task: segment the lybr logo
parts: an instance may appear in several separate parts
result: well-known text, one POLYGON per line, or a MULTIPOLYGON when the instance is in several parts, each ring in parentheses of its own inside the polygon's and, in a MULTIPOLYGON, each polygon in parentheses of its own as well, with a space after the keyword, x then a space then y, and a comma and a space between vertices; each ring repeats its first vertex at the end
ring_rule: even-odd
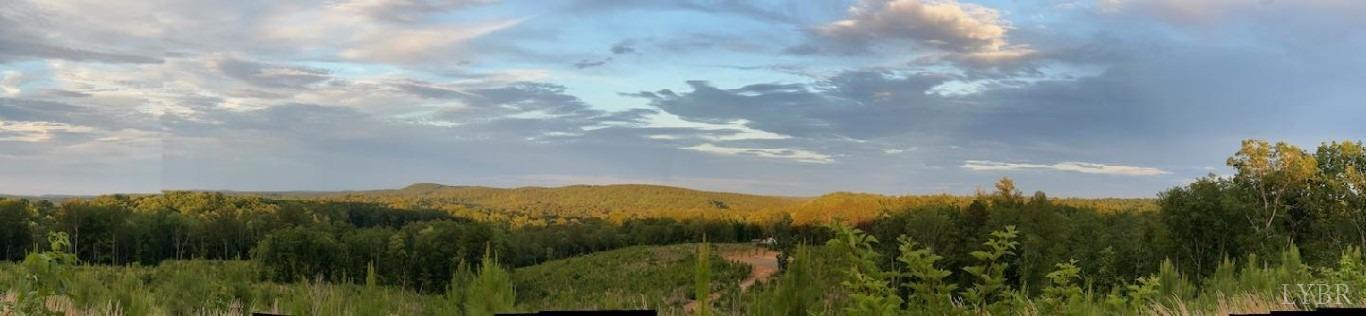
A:
POLYGON ((1314 305, 1318 306, 1335 305, 1354 304, 1349 296, 1350 288, 1347 284, 1338 284, 1316 283, 1298 284, 1282 284, 1282 289, 1281 304, 1286 305, 1314 305))

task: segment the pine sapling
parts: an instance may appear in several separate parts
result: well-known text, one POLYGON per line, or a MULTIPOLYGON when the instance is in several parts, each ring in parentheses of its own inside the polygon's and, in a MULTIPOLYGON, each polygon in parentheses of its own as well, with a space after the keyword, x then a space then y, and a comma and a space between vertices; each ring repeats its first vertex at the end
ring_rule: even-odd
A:
POLYGON ((480 265, 478 275, 472 280, 467 288, 465 310, 467 315, 488 315, 501 312, 507 312, 515 308, 515 295, 510 274, 497 263, 496 256, 490 248, 486 246, 486 251, 480 265))
POLYGON ((710 281, 711 275, 709 261, 709 246, 705 241, 699 245, 697 252, 697 265, 695 273, 694 293, 697 304, 695 315, 703 316, 710 315, 710 281))

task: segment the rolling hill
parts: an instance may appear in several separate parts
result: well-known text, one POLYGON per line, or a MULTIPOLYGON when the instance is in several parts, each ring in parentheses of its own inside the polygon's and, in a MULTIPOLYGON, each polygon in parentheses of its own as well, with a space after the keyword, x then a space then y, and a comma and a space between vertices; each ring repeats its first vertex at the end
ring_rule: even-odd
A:
POLYGON ((441 209, 475 217, 500 216, 539 218, 631 218, 654 217, 689 218, 697 217, 741 219, 781 211, 800 204, 810 198, 769 196, 703 191, 667 186, 630 184, 614 185, 576 185, 561 187, 537 187, 499 188, 476 186, 449 186, 437 184, 421 183, 394 190, 331 192, 262 192, 240 193, 280 199, 317 199, 382 203, 396 207, 409 208, 441 209))
MULTIPOLYGON (((320 192, 229 192, 278 199, 301 199, 379 203, 398 208, 432 209, 448 211, 455 215, 486 220, 504 220, 537 221, 580 218, 601 218, 617 220, 629 218, 704 218, 749 221, 766 221, 787 215, 797 223, 822 223, 837 219, 860 221, 870 219, 883 211, 896 211, 931 205, 965 207, 974 200, 973 196, 939 194, 927 195, 888 195, 864 193, 836 192, 814 197, 772 196, 706 191, 659 185, 632 184, 502 188, 479 186, 453 186, 429 183, 418 183, 399 189, 360 191, 320 192)), ((1068 206, 1099 209, 1109 212, 1155 210, 1156 206, 1154 199, 1118 199, 1052 198, 1052 202, 1068 206)))

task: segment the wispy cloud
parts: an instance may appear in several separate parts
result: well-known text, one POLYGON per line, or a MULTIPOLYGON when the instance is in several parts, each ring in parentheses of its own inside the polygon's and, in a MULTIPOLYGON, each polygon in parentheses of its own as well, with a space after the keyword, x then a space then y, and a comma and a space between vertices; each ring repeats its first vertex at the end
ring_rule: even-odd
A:
POLYGON ((1094 174, 1102 174, 1132 176, 1151 176, 1169 174, 1170 172, 1156 168, 1105 164, 1081 162, 1064 162, 1048 165, 1043 164, 1013 163, 979 160, 968 160, 960 167, 974 171, 1001 171, 1034 170, 1067 171, 1094 174))
POLYGON ((50 122, 12 122, 0 121, 0 141, 39 142, 47 141, 52 139, 54 133, 85 133, 93 130, 89 127, 68 125, 70 124, 50 122))
POLYGON ((726 155, 737 155, 794 160, 799 162, 825 164, 834 162, 834 159, 828 155, 806 150, 781 148, 755 148, 725 147, 719 146, 709 143, 705 143, 691 147, 681 148, 684 149, 698 151, 715 154, 726 155))

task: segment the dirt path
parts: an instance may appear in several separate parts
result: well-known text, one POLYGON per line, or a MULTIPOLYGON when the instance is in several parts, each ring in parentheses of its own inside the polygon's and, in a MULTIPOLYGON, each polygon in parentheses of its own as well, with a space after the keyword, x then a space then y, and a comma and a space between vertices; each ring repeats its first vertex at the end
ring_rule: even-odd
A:
POLYGON ((778 252, 765 249, 756 249, 752 250, 739 251, 722 254, 722 256, 728 260, 735 262, 744 263, 751 266, 751 272, 749 276, 740 282, 739 286, 743 292, 760 280, 766 280, 778 271, 778 265, 777 260, 778 252))
MULTIPOLYGON (((751 266, 751 272, 749 276, 742 280, 739 284, 742 293, 752 286, 758 281, 762 280, 766 280, 774 275, 778 270, 778 265, 777 260, 778 252, 766 249, 757 248, 742 250, 734 250, 722 253, 722 257, 729 261, 747 264, 751 266)), ((690 312, 695 311, 698 301, 692 300, 683 306, 685 311, 690 312)), ((720 293, 713 293, 709 296, 708 301, 714 301, 719 298, 720 293)))

